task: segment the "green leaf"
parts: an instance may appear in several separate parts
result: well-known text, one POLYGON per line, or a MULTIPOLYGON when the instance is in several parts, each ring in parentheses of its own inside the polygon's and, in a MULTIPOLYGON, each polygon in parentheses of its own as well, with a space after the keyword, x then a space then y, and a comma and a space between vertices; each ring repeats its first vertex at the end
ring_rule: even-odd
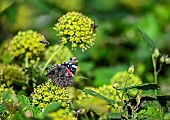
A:
MULTIPOLYGON (((156 97, 146 96, 142 96, 140 99, 140 104, 144 102, 145 100, 145 103, 149 101, 153 101, 157 100, 156 97)), ((131 99, 127 102, 130 103, 131 103, 131 105, 135 106, 137 104, 136 99, 136 97, 131 99)), ((144 105, 144 104, 143 103, 143 105, 144 105)))
POLYGON ((85 92, 95 97, 97 97, 106 101, 108 104, 112 105, 116 102, 115 101, 107 98, 103 96, 98 93, 95 92, 95 91, 88 89, 84 89, 83 92, 85 92))
POLYGON ((32 113, 34 115, 32 116, 36 118, 40 112, 40 110, 36 107, 34 107, 34 108, 30 106, 29 109, 32 113))
POLYGON ((103 116, 107 116, 108 117, 104 119, 109 119, 107 118, 112 119, 121 119, 121 113, 115 113, 117 112, 112 113, 114 112, 110 112, 106 114, 103 116))
POLYGON ((19 97, 19 99, 21 103, 24 107, 29 107, 30 105, 30 101, 26 96, 22 95, 19 97))
POLYGON ((140 33, 140 34, 142 37, 147 43, 150 47, 153 52, 156 47, 152 39, 144 32, 138 28, 138 30, 140 33))
POLYGON ((18 112, 18 113, 13 114, 12 119, 13 120, 23 120, 24 119, 21 113, 18 112))
MULTIPOLYGON (((160 89, 160 86, 156 84, 152 83, 145 83, 143 84, 142 84, 134 86, 130 86, 126 88, 125 89, 127 90, 137 88, 135 89, 148 90, 154 90, 158 89, 156 90, 160 89)), ((122 87, 121 89, 118 90, 120 90, 124 89, 122 87)))
POLYGON ((76 108, 85 108, 85 109, 94 111, 95 113, 99 115, 107 113, 109 110, 108 105, 107 107, 108 103, 106 101, 97 97, 90 97, 92 98, 84 99, 80 100, 78 104, 76 104, 76 108))
POLYGON ((0 113, 5 113, 7 111, 7 107, 1 104, 0 105, 0 113))
POLYGON ((170 95, 163 95, 161 96, 157 96, 157 99, 161 105, 162 106, 166 107, 167 105, 168 100, 170 103, 170 95))
POLYGON ((12 91, 8 90, 4 92, 2 96, 2 100, 5 101, 9 99, 11 95, 11 92, 12 91))
POLYGON ((47 105, 42 113, 42 117, 44 118, 46 114, 53 111, 57 109, 61 106, 61 103, 56 102, 52 102, 54 103, 51 103, 47 105))

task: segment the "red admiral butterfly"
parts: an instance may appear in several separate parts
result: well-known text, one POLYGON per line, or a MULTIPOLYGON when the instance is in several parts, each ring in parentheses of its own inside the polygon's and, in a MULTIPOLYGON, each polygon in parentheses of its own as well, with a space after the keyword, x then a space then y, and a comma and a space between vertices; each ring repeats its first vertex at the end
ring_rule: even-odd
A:
POLYGON ((63 87, 65 87, 69 86, 73 84, 73 78, 77 68, 78 62, 77 58, 75 57, 70 58, 67 62, 60 63, 62 64, 55 65, 50 68, 45 75, 47 77, 51 79, 54 83, 63 87))

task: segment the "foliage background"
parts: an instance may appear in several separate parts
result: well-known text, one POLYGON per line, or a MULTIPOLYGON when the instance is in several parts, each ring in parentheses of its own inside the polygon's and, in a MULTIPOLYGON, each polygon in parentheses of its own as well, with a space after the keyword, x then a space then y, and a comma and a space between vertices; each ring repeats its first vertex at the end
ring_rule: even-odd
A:
MULTIPOLYGON (((166 0, 121 0, 117 1, 111 0, 44 0, 0 0, 0 43, 2 46, 4 41, 11 40, 14 35, 16 35, 18 31, 22 31, 31 29, 43 34, 50 43, 50 46, 59 42, 59 41, 55 34, 57 33, 53 29, 53 27, 59 17, 66 13, 70 11, 77 11, 82 13, 95 20, 97 25, 99 26, 96 31, 97 39, 96 37, 95 45, 93 46, 85 52, 83 52, 79 49, 73 53, 79 60, 79 66, 82 76, 87 77, 86 85, 99 86, 105 84, 109 84, 111 78, 116 72, 121 71, 127 70, 131 64, 135 64, 135 74, 141 78, 143 82, 154 82, 152 65, 151 58, 151 53, 148 46, 141 38, 137 30, 137 26, 138 27, 147 33, 154 41, 157 46, 161 52, 165 53, 170 54, 170 7, 170 1, 166 0)), ((162 70, 158 79, 162 89, 161 93, 167 94, 170 92, 170 88, 168 87, 170 83, 170 67, 166 67, 164 66, 162 70)), ((5 62, 8 63, 8 56, 1 57, 1 62, 5 62)))

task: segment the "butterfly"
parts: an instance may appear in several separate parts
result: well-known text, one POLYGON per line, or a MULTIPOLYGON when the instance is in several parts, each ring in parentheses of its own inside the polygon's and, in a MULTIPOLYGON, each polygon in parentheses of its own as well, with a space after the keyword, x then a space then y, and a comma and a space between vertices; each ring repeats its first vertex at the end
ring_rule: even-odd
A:
POLYGON ((49 69, 46 73, 45 76, 51 79, 52 81, 53 82, 58 85, 64 87, 71 86, 73 83, 73 79, 74 75, 76 72, 78 64, 78 61, 76 57, 73 57, 71 58, 67 61, 60 64, 56 64, 49 69))
POLYGON ((42 34, 42 40, 38 41, 43 44, 48 45, 49 43, 45 38, 42 34))

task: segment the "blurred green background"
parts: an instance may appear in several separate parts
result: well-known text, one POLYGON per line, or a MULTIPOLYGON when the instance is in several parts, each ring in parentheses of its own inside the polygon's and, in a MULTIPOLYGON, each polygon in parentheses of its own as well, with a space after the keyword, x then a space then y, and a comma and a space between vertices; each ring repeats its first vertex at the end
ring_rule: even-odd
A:
MULTIPOLYGON (((58 18, 70 11, 76 11, 81 13, 89 17, 93 20, 95 20, 98 27, 96 30, 96 35, 97 35, 95 43, 91 48, 84 52, 78 49, 72 53, 79 59, 79 66, 82 76, 87 77, 86 85, 99 86, 105 84, 109 84, 111 78, 116 72, 121 71, 126 71, 130 65, 135 64, 135 74, 141 78, 143 82, 154 82, 153 71, 151 57, 151 52, 148 45, 141 37, 136 27, 138 27, 149 35, 154 41, 156 45, 159 49, 161 53, 170 54, 170 0, 118 0, 120 1, 112 0, 0 0, 0 43, 2 48, 4 42, 12 39, 13 36, 16 35, 18 31, 22 31, 31 29, 43 34, 50 43, 49 47, 50 46, 60 42, 56 35, 56 31, 52 29, 55 23, 56 23, 58 18)), ((170 86, 170 68, 168 65, 164 65, 157 82, 161 85, 163 94, 168 94, 170 91, 169 84, 170 86)), ((1 57, 1 62, 4 62, 7 58, 1 57)), ((1 53, 2 51, 5 49, 1 49, 1 53)))

